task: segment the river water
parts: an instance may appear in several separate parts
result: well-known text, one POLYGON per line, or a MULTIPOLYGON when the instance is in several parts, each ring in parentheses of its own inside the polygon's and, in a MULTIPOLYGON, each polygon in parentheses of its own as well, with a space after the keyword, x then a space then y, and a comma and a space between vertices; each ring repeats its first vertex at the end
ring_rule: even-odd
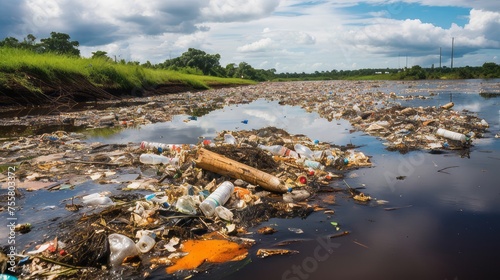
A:
MULTIPOLYGON (((171 122, 153 124, 125 130, 107 137, 94 137, 87 140, 108 143, 121 143, 147 141, 170 143, 197 143, 200 138, 213 138, 221 130, 248 130, 271 126, 282 128, 292 134, 304 134, 310 138, 339 145, 354 144, 366 155, 372 156, 373 167, 354 170, 347 174, 346 182, 352 187, 364 187, 363 191, 375 198, 388 201, 386 205, 356 203, 345 193, 336 193, 336 203, 329 206, 336 214, 326 214, 321 211, 313 213, 304 219, 272 219, 248 231, 255 232, 259 227, 269 225, 279 231, 272 235, 249 234, 258 242, 251 248, 247 260, 214 266, 209 272, 196 275, 195 279, 338 279, 499 279, 497 268, 500 264, 500 243, 497 239, 500 229, 500 140, 494 137, 500 130, 500 98, 486 98, 479 95, 482 91, 497 90, 500 80, 471 80, 467 81, 382 82, 378 91, 427 96, 432 98, 400 101, 403 106, 440 106, 452 100, 455 104, 454 110, 467 110, 486 120, 491 127, 482 139, 476 139, 468 157, 459 152, 450 151, 440 154, 432 154, 426 151, 416 151, 405 154, 387 151, 382 140, 360 132, 352 132, 349 122, 344 120, 327 120, 296 106, 280 106, 278 102, 260 99, 248 104, 231 105, 200 117, 195 121, 184 122, 188 116, 175 116, 171 122), (256 257, 258 248, 276 248, 275 243, 289 239, 300 240, 283 247, 301 252, 293 255, 275 256, 263 259, 256 257), (333 239, 326 237, 344 231, 350 231, 348 235, 333 239), (302 229, 302 233, 296 233, 288 228, 302 229), (336 229, 330 222, 337 222, 341 230, 336 229), (247 125, 241 122, 248 119, 247 125)), ((42 209, 44 202, 31 193, 32 209, 42 209)), ((163 268, 152 275, 151 279, 165 279, 165 273, 163 268)), ((319 201, 331 193, 321 193, 315 199, 319 201)), ((334 186, 345 188, 345 184, 341 181, 334 186)), ((69 197, 66 193, 57 198, 69 197)))

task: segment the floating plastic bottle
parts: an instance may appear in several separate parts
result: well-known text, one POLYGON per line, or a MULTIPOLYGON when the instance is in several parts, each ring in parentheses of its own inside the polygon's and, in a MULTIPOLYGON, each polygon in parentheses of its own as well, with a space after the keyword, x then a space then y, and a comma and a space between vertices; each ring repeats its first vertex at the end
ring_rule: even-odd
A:
POLYGON ((451 131, 445 129, 439 128, 436 132, 436 134, 443 137, 448 139, 457 141, 466 142, 467 140, 467 139, 466 135, 459 133, 451 131))
POLYGON ((216 207, 224 205, 227 201, 233 192, 234 191, 234 187, 233 183, 229 181, 225 181, 218 186, 216 190, 207 197, 199 206, 205 216, 210 217, 214 215, 216 207))
POLYGON ((259 148, 270 152, 275 155, 283 156, 287 156, 295 158, 299 158, 299 154, 296 152, 285 147, 281 145, 277 145, 269 146, 259 144, 258 147, 259 148))
POLYGON ((161 164, 167 165, 169 164, 174 165, 178 165, 178 161, 180 161, 176 158, 172 158, 161 155, 151 154, 142 154, 139 159, 141 163, 148 164, 154 164, 152 165, 161 164))
POLYGON ((115 266, 121 265, 124 259, 129 256, 134 256, 139 254, 139 250, 133 240, 126 236, 116 233, 108 235, 108 239, 110 248, 110 265, 115 266))

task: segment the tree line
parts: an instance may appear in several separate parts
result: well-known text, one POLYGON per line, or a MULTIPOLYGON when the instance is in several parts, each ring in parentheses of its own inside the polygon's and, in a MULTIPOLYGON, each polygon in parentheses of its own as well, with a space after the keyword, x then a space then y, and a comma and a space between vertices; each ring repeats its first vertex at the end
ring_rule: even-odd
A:
MULTIPOLYGON (((153 64, 149 61, 142 64, 137 61, 126 61, 122 59, 118 61, 108 56, 107 52, 99 50, 92 52, 92 58, 103 59, 112 63, 139 65, 149 68, 173 70, 191 74, 207 75, 220 77, 249 79, 257 81, 276 80, 323 80, 346 79, 360 77, 369 77, 381 75, 386 78, 406 80, 450 78, 455 79, 488 78, 500 78, 500 65, 492 62, 486 62, 482 66, 474 67, 469 66, 453 68, 444 67, 440 68, 423 68, 418 65, 401 69, 370 69, 318 71, 311 73, 276 73, 276 69, 256 69, 246 62, 227 64, 224 68, 220 64, 220 54, 210 54, 194 48, 190 48, 179 57, 168 59, 161 63, 153 64)), ((44 38, 37 42, 35 35, 29 34, 21 41, 13 37, 7 37, 0 42, 0 47, 23 48, 38 53, 50 52, 62 55, 80 57, 79 42, 70 40, 70 35, 63 33, 51 32, 49 38, 44 38)))

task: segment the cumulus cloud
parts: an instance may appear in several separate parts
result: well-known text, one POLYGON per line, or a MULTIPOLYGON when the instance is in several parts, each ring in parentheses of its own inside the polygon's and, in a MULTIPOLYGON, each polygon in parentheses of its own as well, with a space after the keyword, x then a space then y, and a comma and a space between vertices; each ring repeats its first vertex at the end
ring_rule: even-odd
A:
POLYGON ((273 44, 273 40, 269 38, 264 38, 254 42, 240 47, 239 46, 237 50, 241 52, 259 52, 269 50, 267 49, 272 48, 273 44))
POLYGON ((274 66, 278 72, 313 72, 317 70, 348 69, 355 67, 398 67, 398 56, 410 55, 414 63, 421 63, 425 67, 435 59, 440 47, 449 52, 451 37, 455 38, 455 57, 463 57, 456 64, 472 62, 480 65, 495 56, 488 51, 500 48, 500 1, 482 0, 442 0, 437 3, 433 0, 405 0, 401 1, 375 0, 354 1, 348 0, 320 0, 316 1, 286 0, 157 0, 144 1, 123 0, 2 0, 0 12, 0 39, 11 36, 21 39, 30 33, 40 38, 48 37, 52 31, 67 33, 74 40, 79 41, 82 55, 89 56, 93 51, 103 50, 120 58, 156 63, 178 56, 190 47, 221 55, 221 64, 245 61, 255 67, 274 66), (418 7, 437 6, 471 8, 466 23, 460 26, 455 24, 448 28, 441 27, 415 19, 397 20, 390 17, 402 10, 402 3, 411 3, 418 7), (339 8, 356 5, 360 3, 383 7, 382 11, 372 10, 361 15, 349 13, 339 8))
POLYGON ((366 52, 382 54, 393 56, 403 53, 412 56, 420 56, 436 52, 439 47, 448 47, 451 43, 452 36, 455 38, 457 50, 456 55, 461 56, 467 53, 476 51, 482 48, 496 48, 500 47, 500 13, 472 9, 470 13, 469 23, 462 27, 453 24, 451 28, 445 29, 428 23, 424 23, 417 19, 396 20, 380 18, 373 24, 356 29, 352 29, 345 33, 342 41, 354 47, 362 48, 366 52))
POLYGON ((281 2, 278 0, 210 0, 208 6, 201 9, 202 16, 209 21, 225 22, 236 21, 247 21, 270 15, 281 2))

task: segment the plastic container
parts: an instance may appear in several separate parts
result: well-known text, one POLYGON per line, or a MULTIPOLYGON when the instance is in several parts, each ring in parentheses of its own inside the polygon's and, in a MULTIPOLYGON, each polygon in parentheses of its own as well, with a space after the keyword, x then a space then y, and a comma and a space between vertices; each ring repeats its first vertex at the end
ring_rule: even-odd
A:
POLYGON ((232 221, 233 219, 233 213, 228 209, 222 206, 218 206, 216 207, 215 208, 215 212, 218 217, 223 220, 228 221, 232 221))
POLYGON ((299 158, 299 154, 296 152, 285 147, 281 145, 277 145, 269 146, 259 144, 258 147, 259 148, 270 152, 275 155, 282 156, 288 156, 294 158, 299 158))
POLYGON ((82 198, 82 203, 86 205, 93 206, 103 206, 114 205, 114 202, 108 197, 104 195, 98 194, 100 193, 92 193, 94 194, 87 195, 83 197, 82 198))
POLYGON ((229 134, 225 134, 224 137, 224 141, 225 143, 234 145, 237 144, 237 141, 233 135, 229 134))
POLYGON ((136 245, 133 240, 125 236, 120 234, 115 233, 109 235, 108 238, 110 249, 110 254, 109 261, 112 266, 116 266, 121 265, 123 261, 126 257, 131 256, 139 255, 139 251, 136 245))
POLYGON ((443 137, 448 139, 457 141, 466 142, 467 140, 467 139, 466 135, 459 133, 451 131, 445 129, 439 128, 436 132, 436 134, 443 137))
POLYGON ((139 159, 141 163, 147 164, 151 164, 155 165, 160 164, 169 165, 178 165, 178 161, 180 161, 176 158, 172 158, 161 155, 151 154, 141 154, 140 158, 139 159))
POLYGON ((295 144, 294 147, 295 150, 301 157, 306 158, 312 160, 314 159, 314 153, 307 147, 303 145, 299 144, 295 144))
POLYGON ((146 253, 150 251, 154 246, 156 242, 154 238, 147 234, 143 234, 139 240, 136 244, 137 249, 142 253, 146 253))
POLYGON ((205 216, 210 217, 214 215, 216 207, 224 205, 230 197, 234 190, 234 186, 232 182, 226 181, 218 186, 216 190, 207 197, 199 206, 205 216))
POLYGON ((304 166, 309 167, 315 169, 324 170, 325 166, 320 163, 321 162, 310 160, 305 160, 304 162, 304 166))
POLYGON ((194 197, 187 195, 185 195, 178 198, 175 206, 177 211, 178 211, 185 214, 192 215, 196 215, 197 213, 196 207, 196 203, 193 198, 194 197))

